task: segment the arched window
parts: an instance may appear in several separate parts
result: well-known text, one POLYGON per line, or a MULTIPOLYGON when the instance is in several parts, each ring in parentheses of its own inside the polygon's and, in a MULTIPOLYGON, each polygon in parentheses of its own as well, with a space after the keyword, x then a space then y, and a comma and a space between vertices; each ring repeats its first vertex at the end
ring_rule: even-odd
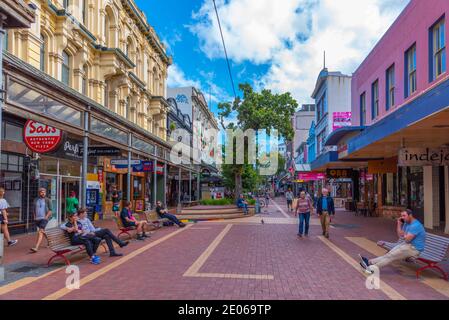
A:
POLYGON ((88 96, 88 67, 89 66, 85 65, 83 67, 82 85, 82 91, 83 95, 88 96))
POLYGON ((63 60, 62 67, 62 71, 61 80, 64 84, 69 85, 70 85, 70 58, 69 54, 65 51, 63 51, 62 56, 63 60))
POLYGON ((43 72, 45 72, 46 65, 45 65, 46 47, 46 41, 44 35, 41 34, 40 39, 41 39, 40 52, 40 70, 43 72))

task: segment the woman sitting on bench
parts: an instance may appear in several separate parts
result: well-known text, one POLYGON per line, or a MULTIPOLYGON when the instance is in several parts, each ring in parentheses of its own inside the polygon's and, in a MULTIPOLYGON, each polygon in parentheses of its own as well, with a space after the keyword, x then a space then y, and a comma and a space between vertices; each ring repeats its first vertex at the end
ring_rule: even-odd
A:
POLYGON ((70 239, 71 245, 77 246, 78 245, 84 245, 87 253, 90 258, 91 263, 96 265, 100 263, 100 258, 95 254, 102 240, 94 235, 87 235, 83 233, 82 224, 78 220, 78 218, 76 214, 71 211, 68 215, 68 222, 65 224, 66 230, 70 239))

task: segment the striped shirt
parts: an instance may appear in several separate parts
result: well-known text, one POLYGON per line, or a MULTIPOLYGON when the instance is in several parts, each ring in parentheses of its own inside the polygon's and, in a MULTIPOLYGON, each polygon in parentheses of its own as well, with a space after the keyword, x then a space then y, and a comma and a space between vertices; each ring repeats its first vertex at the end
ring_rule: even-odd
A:
POLYGON ((312 208, 312 204, 310 200, 311 199, 305 198, 306 199, 299 198, 297 201, 297 212, 301 213, 306 213, 311 212, 312 208))

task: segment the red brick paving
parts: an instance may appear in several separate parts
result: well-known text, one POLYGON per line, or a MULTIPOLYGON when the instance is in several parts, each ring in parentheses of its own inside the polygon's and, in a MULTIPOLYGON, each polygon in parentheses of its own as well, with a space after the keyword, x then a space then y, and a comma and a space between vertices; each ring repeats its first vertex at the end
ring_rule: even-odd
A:
MULTIPOLYGON (((239 224, 233 225, 222 241, 200 270, 201 273, 269 274, 274 276, 274 280, 263 280, 183 277, 184 272, 190 267, 224 228, 226 224, 220 223, 200 223, 146 251, 85 285, 81 289, 70 292, 62 299, 128 299, 132 300, 155 299, 192 299, 196 300, 257 299, 389 299, 382 291, 370 290, 365 289, 365 277, 343 260, 319 239, 320 227, 311 225, 311 238, 300 240, 296 239, 297 225, 247 225, 239 224)), ((395 239, 394 228, 394 221, 385 219, 356 217, 351 213, 339 212, 333 223, 358 225, 360 228, 350 229, 335 228, 331 230, 331 241, 355 259, 362 249, 349 241, 345 237, 365 237, 373 241, 395 239)), ((408 299, 447 299, 447 298, 414 278, 405 277, 393 268, 385 268, 381 274, 384 281, 408 299)), ((64 287, 65 277, 64 270, 56 273, 0 297, 0 299, 40 299, 64 287)), ((31 259, 37 263, 44 263, 48 258, 49 251, 45 250, 35 255, 24 255, 22 250, 27 250, 33 242, 22 236, 20 245, 7 252, 7 263, 19 259, 31 259)), ((126 254, 168 234, 177 230, 176 226, 157 230, 151 239, 141 243, 134 242, 122 251, 126 254)), ((82 278, 114 261, 103 255, 103 263, 98 266, 91 265, 84 259, 80 263, 82 278)), ((284 217, 274 206, 270 205, 271 217, 284 217)), ((278 199, 278 204, 287 212, 285 201, 278 199)))

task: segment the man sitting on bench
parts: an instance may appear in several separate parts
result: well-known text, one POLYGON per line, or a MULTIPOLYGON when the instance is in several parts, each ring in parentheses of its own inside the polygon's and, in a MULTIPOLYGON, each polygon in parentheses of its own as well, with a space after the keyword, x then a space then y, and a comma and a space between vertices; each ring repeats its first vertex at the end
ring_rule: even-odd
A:
POLYGON ((120 217, 122 223, 125 228, 136 228, 137 230, 137 240, 146 240, 144 239, 150 236, 145 233, 145 226, 149 223, 146 221, 139 221, 133 216, 131 208, 131 202, 127 201, 129 202, 126 202, 124 207, 121 212, 120 217))
POLYGON ((84 245, 87 253, 90 258, 91 264, 100 264, 100 258, 95 255, 98 248, 101 242, 101 239, 93 235, 87 235, 83 233, 82 224, 78 220, 77 214, 70 212, 66 215, 68 216, 68 221, 65 225, 65 231, 67 232, 70 239, 71 245, 75 246, 80 245, 84 245))
MULTIPOLYGON (((396 261, 411 258, 418 258, 421 252, 424 251, 425 246, 426 232, 423 225, 418 220, 414 218, 412 210, 407 210, 401 213, 401 217, 397 221, 397 233, 400 239, 396 246, 385 255, 371 260, 359 255, 361 260, 360 264, 366 271, 366 272, 371 274, 374 272, 370 266, 374 266, 381 268, 390 264, 396 261)), ((377 243, 381 246, 386 242, 381 242, 377 243)))
POLYGON ((243 209, 245 215, 248 215, 249 211, 248 210, 248 203, 244 198, 243 194, 242 193, 237 201, 237 207, 241 209, 243 209))
POLYGON ((101 239, 106 241, 107 246, 108 246, 111 257, 118 257, 124 255, 115 251, 112 241, 116 243, 122 248, 128 245, 129 243, 128 241, 124 242, 117 238, 109 229, 105 228, 95 228, 90 220, 87 216, 87 209, 79 209, 78 212, 78 220, 82 225, 83 230, 86 234, 90 234, 95 236, 101 239))
POLYGON ((157 201, 156 204, 156 212, 160 218, 165 219, 167 219, 177 225, 181 228, 184 228, 186 225, 178 220, 176 216, 173 215, 168 213, 168 210, 163 206, 161 201, 157 201))

